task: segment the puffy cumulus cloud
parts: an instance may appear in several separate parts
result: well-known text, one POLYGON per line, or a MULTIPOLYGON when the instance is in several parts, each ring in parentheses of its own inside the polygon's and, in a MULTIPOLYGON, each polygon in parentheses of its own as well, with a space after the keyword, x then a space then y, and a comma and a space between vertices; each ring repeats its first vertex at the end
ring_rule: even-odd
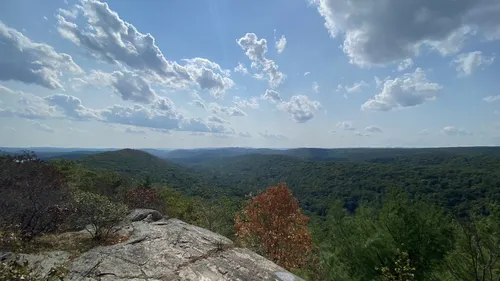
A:
POLYGON ((319 85, 315 80, 312 84, 312 89, 315 93, 319 93, 319 85))
POLYGON ((238 45, 244 50, 246 55, 252 62, 252 68, 260 68, 267 75, 269 84, 271 88, 278 87, 283 81, 286 77, 286 75, 279 71, 278 65, 272 60, 266 58, 267 48, 267 43, 266 39, 260 38, 259 40, 255 33, 248 33, 241 38, 237 40, 238 45))
POLYGON ((103 122, 141 127, 174 130, 179 128, 180 124, 183 120, 183 116, 175 110, 169 111, 160 111, 147 108, 141 105, 135 105, 130 107, 118 105, 112 105, 100 111, 103 121, 103 122))
POLYGON ((354 131, 357 129, 353 127, 353 123, 349 121, 341 121, 343 122, 338 122, 336 125, 337 128, 344 130, 350 131, 354 131))
POLYGON ((147 134, 145 130, 140 129, 132 127, 129 127, 124 130, 125 133, 140 135, 145 135, 147 134))
POLYGON ((268 132, 266 129, 264 132, 259 132, 260 136, 261 136, 266 139, 275 140, 287 140, 288 138, 284 135, 281 134, 268 132))
POLYGON ((489 103, 495 102, 499 100, 500 100, 500 95, 495 95, 497 96, 488 96, 482 99, 485 101, 489 103))
POLYGON ((285 49, 287 44, 287 40, 285 36, 286 35, 282 35, 280 39, 277 40, 276 35, 276 30, 274 30, 274 35, 275 47, 277 51, 278 54, 281 54, 285 49))
POLYGON ((13 117, 17 117, 29 119, 53 119, 70 118, 77 121, 96 121, 106 123, 111 125, 116 124, 145 128, 161 132, 167 132, 171 130, 184 131, 197 131, 213 133, 221 133, 234 134, 234 130, 226 125, 203 119, 186 117, 179 112, 168 98, 159 98, 148 107, 141 105, 128 106, 116 105, 111 106, 101 109, 93 109, 85 107, 77 97, 60 94, 49 96, 42 98, 26 93, 13 91, 0 85, 0 116, 13 117))
POLYGON ((131 24, 120 18, 118 14, 110 9, 108 4, 95 0, 81 0, 80 4, 74 5, 75 16, 68 16, 67 12, 60 11, 56 16, 58 23, 58 31, 63 37, 84 48, 91 57, 102 61, 127 67, 136 71, 140 71, 150 76, 155 80, 165 86, 176 88, 186 88, 193 84, 202 89, 207 89, 215 96, 221 96, 227 89, 232 87, 235 83, 228 77, 228 72, 221 69, 217 64, 205 59, 199 58, 184 60, 185 65, 168 61, 155 42, 155 38, 149 33, 145 34, 141 33, 131 24), (84 27, 79 27, 76 22, 84 22, 84 27), (80 16, 83 20, 79 20, 80 16))
POLYGON ((380 92, 373 98, 364 103, 361 108, 368 111, 385 111, 416 106, 422 104, 426 101, 435 99, 442 87, 439 83, 433 83, 428 81, 425 73, 422 69, 418 68, 412 73, 407 73, 400 77, 393 79, 388 79, 384 81, 380 92))
POLYGON ((234 68, 234 72, 238 72, 244 75, 248 74, 248 70, 242 63, 238 62, 238 65, 234 68))
POLYGON ((314 111, 315 111, 321 108, 321 104, 317 101, 308 100, 310 99, 304 95, 296 95, 291 97, 291 99, 287 102, 282 102, 277 106, 281 110, 287 112, 292 120, 299 123, 303 123, 311 120, 314 116, 314 111))
MULTIPOLYGON (((360 93, 362 92, 362 88, 370 86, 366 83, 367 82, 362 81, 354 83, 352 86, 345 85, 344 88, 345 89, 347 93, 360 93)), ((343 87, 338 87, 338 89, 341 89, 343 87)), ((340 86, 342 86, 341 84, 340 86)))
POLYGON ((217 123, 226 124, 230 123, 229 121, 217 116, 210 116, 206 119, 210 122, 217 123))
POLYGON ((80 99, 76 97, 62 94, 58 94, 54 95, 48 96, 44 98, 46 102, 50 105, 54 106, 57 108, 67 116, 71 118, 79 120, 83 120, 100 119, 99 113, 94 110, 84 107, 80 99))
POLYGON ((374 126, 367 126, 366 128, 365 126, 365 131, 373 133, 382 133, 382 129, 378 127, 374 126))
POLYGON ((270 101, 276 103, 282 102, 282 99, 278 92, 273 90, 267 89, 265 93, 261 96, 262 99, 270 101))
POLYGON ((93 70, 81 80, 85 81, 82 85, 103 86, 111 88, 115 94, 119 96, 122 100, 138 102, 139 103, 148 104, 152 102, 157 98, 157 94, 150 86, 151 81, 146 80, 145 78, 130 71, 116 71, 109 73, 93 70))
POLYGON ((493 63, 495 57, 491 56, 492 57, 485 56, 479 51, 472 52, 459 54, 456 58, 452 63, 455 65, 456 69, 460 76, 467 76, 471 75, 473 71, 477 68, 482 65, 489 65, 493 63))
POLYGON ((208 109, 215 114, 225 114, 231 116, 246 116, 247 114, 237 107, 229 107, 223 106, 217 103, 213 102, 209 104, 208 105, 208 109))
POLYGON ((239 132, 238 135, 239 137, 244 138, 251 138, 252 136, 250 133, 246 132, 239 132))
POLYGON ((403 71, 407 69, 412 67, 414 63, 411 57, 400 62, 397 68, 398 71, 403 71))
POLYGON ((446 126, 440 131, 444 134, 450 136, 463 136, 472 135, 472 132, 470 132, 461 128, 458 128, 454 126, 446 126))
POLYGON ((325 26, 332 37, 343 37, 343 50, 349 57, 352 63, 361 66, 382 65, 416 56, 424 45, 431 48, 444 55, 459 51, 464 41, 468 36, 481 35, 490 40, 500 39, 500 3, 496 0, 457 0, 453 1, 417 0, 402 1, 396 0, 309 0, 317 7, 319 14, 325 18, 325 26))
POLYGON ((6 81, 11 80, 20 81, 24 83, 39 85, 49 89, 64 89, 59 78, 65 73, 77 74, 83 72, 81 68, 75 63, 70 55, 56 52, 53 47, 46 44, 33 42, 27 37, 20 32, 7 26, 0 21, 0 80, 6 81))
POLYGON ((240 97, 236 96, 233 99, 233 105, 234 103, 237 107, 244 108, 258 109, 259 107, 258 99, 256 97, 252 97, 249 99, 244 99, 240 97))
POLYGON ((29 119, 44 119, 61 117, 61 115, 56 108, 46 103, 44 99, 29 93, 19 91, 15 91, 1 85, 0 86, 0 116, 9 117, 17 117, 29 119))
POLYGON ((185 66, 188 71, 201 89, 209 90, 212 95, 217 98, 222 98, 227 90, 234 86, 233 80, 229 78, 230 72, 229 70, 223 70, 218 64, 203 58, 196 58, 192 59, 184 59, 183 61, 187 63, 185 66))

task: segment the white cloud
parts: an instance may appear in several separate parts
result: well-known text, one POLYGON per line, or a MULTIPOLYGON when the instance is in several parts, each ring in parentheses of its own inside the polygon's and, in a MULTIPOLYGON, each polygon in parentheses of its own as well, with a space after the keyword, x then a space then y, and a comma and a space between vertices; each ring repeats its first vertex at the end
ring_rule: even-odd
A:
POLYGON ((196 58, 192 59, 183 59, 183 61, 187 63, 185 66, 187 70, 200 88, 203 89, 209 90, 212 95, 217 98, 222 98, 227 90, 234 86, 234 81, 229 78, 230 72, 231 71, 222 69, 218 64, 203 58, 196 58))
POLYGON ((382 133, 382 131, 379 127, 373 126, 367 126, 366 128, 365 126, 365 131, 373 133, 382 133))
POLYGON ((84 79, 86 85, 101 85, 109 87, 113 89, 114 93, 121 97, 124 101, 134 101, 139 103, 148 104, 154 101, 158 97, 154 90, 150 87, 151 81, 146 80, 145 78, 129 71, 116 71, 109 73, 93 70, 84 79))
POLYGON ((284 35, 282 35, 282 36, 279 40, 275 42, 275 46, 278 54, 281 54, 284 50, 286 47, 287 41, 284 35))
POLYGON ((286 77, 286 75, 279 71, 279 68, 274 61, 266 58, 265 56, 267 52, 267 43, 266 39, 260 39, 253 33, 248 33, 241 38, 237 40, 238 45, 244 50, 246 55, 252 62, 252 68, 262 69, 263 73, 267 74, 269 84, 271 88, 278 87, 283 81, 286 77))
POLYGON ((261 98, 265 100, 271 101, 272 102, 277 103, 282 101, 282 99, 278 92, 273 90, 267 89, 265 93, 263 94, 261 98))
POLYGON ((7 81, 11 80, 20 81, 29 84, 37 84, 49 89, 63 89, 60 79, 63 73, 78 74, 83 72, 81 68, 75 63, 70 55, 56 52, 53 47, 46 44, 33 42, 27 37, 20 32, 7 26, 0 21, 0 80, 7 81))
POLYGON ((142 135, 146 135, 147 134, 145 130, 134 128, 128 127, 123 131, 130 134, 142 135))
POLYGON ((500 95, 495 95, 497 96, 488 96, 482 99, 485 101, 489 103, 490 103, 500 100, 500 95))
POLYGON ((332 37, 343 37, 343 52, 348 55, 352 63, 360 66, 383 65, 413 57, 418 55, 423 46, 427 46, 436 50, 444 55, 459 51, 467 37, 478 34, 489 40, 500 39, 500 16, 499 18, 500 4, 495 0, 456 0, 451 3, 432 0, 411 0, 407 1, 391 0, 309 0, 317 7, 319 14, 325 18, 325 26, 332 37))
POLYGON ((266 130, 263 132, 258 133, 264 138, 266 139, 277 140, 287 140, 288 138, 284 135, 276 133, 271 133, 266 130))
POLYGON ((244 75, 248 74, 248 70, 242 63, 238 62, 238 65, 234 68, 234 72, 238 72, 244 75))
POLYGON ((423 70, 418 68, 412 73, 407 73, 400 77, 384 80, 381 92, 376 95, 361 106, 362 110, 381 111, 386 111, 403 108, 416 106, 422 104, 426 101, 435 99, 442 88, 441 84, 429 82, 423 70))
POLYGON ((425 129, 421 129, 423 130, 419 131, 419 134, 422 135, 428 135, 429 134, 429 130, 425 129))
POLYGON ((356 136, 362 137, 366 137, 370 136, 370 134, 358 131, 355 131, 354 134, 356 136))
POLYGON ((319 93, 319 85, 315 80, 312 84, 312 88, 315 93, 319 93))
POLYGON ((305 72, 304 75, 305 76, 309 75, 311 72, 305 72))
POLYGON ((337 128, 348 131, 354 131, 357 129, 353 126, 352 122, 348 121, 341 121, 343 122, 338 122, 336 125, 337 128))
POLYGON ((200 100, 194 100, 193 103, 196 106, 204 109, 208 109, 207 108, 204 102, 200 100))
POLYGON ((345 89, 347 93, 361 93, 363 87, 367 87, 369 86, 366 82, 362 81, 354 83, 352 86, 345 85, 344 88, 345 89))
POLYGON ((108 4, 95 0, 82 0, 80 5, 75 5, 76 17, 68 16, 67 12, 60 11, 56 16, 58 21, 58 31, 63 37, 84 48, 91 57, 112 64, 123 66, 143 73, 165 86, 176 88, 186 88, 191 85, 195 85, 199 88, 209 90, 214 97, 222 97, 226 90, 232 87, 235 83, 228 77, 228 72, 223 70, 218 64, 202 58, 196 58, 183 60, 184 66, 177 63, 168 61, 155 42, 155 38, 149 33, 145 34, 141 33, 131 24, 121 19, 118 14, 110 9, 108 4), (79 27, 76 22, 80 15, 85 23, 84 27, 79 27))
POLYGON ((41 123, 40 123, 37 121, 33 121, 32 123, 35 128, 42 131, 52 133, 56 131, 51 127, 45 124, 41 123))
POLYGON ((0 107, 0 116, 12 117, 13 116, 29 119, 40 119, 57 118, 62 116, 55 107, 46 103, 44 99, 29 93, 19 91, 15 91, 1 85, 0 86, 0 107))
POLYGON ((338 84, 336 90, 336 92, 340 92, 344 87, 342 84, 338 84))
POLYGON ((284 111, 288 113, 293 121, 300 123, 306 122, 310 120, 314 117, 314 111, 315 111, 321 108, 321 104, 317 101, 311 101, 307 96, 303 95, 292 96, 288 102, 281 102, 278 106, 279 109, 284 111))
POLYGON ((250 133, 246 132, 239 132, 238 135, 239 137, 244 138, 251 138, 252 136, 250 133))
POLYGON ((229 107, 223 106, 217 103, 213 102, 209 104, 208 105, 208 109, 215 114, 225 114, 231 116, 247 116, 247 114, 237 107, 229 107))
POLYGON ((411 57, 400 62, 397 68, 398 71, 403 71, 407 69, 412 67, 414 63, 411 57))
POLYGON ((472 133, 461 128, 459 128, 452 126, 446 126, 440 131, 444 134, 450 136, 463 136, 472 135, 472 133))
POLYGON ((456 69, 460 76, 467 76, 471 75, 473 71, 477 68, 482 65, 489 65, 493 63, 495 57, 491 57, 483 56, 481 51, 476 51, 472 52, 459 54, 456 58, 452 63, 456 65, 456 69))
POLYGON ((254 97, 252 97, 249 99, 243 99, 237 96, 236 95, 233 99, 233 105, 234 103, 237 107, 244 108, 258 109, 259 107, 258 98, 254 97))
POLYGON ((224 119, 217 116, 209 116, 207 120, 211 122, 225 124, 231 123, 229 121, 224 119))
POLYGON ((55 95, 48 96, 43 99, 47 102, 46 103, 57 108, 67 116, 79 120, 85 120, 100 119, 98 112, 87 108, 83 106, 81 100, 77 97, 61 94, 57 94, 55 95))
POLYGON ((166 131, 170 130, 185 131, 197 131, 213 133, 223 133, 234 134, 234 130, 226 125, 216 123, 198 118, 192 118, 183 116, 169 99, 164 97, 157 99, 149 108, 142 105, 126 106, 118 105, 114 105, 101 109, 93 109, 86 107, 82 104, 81 100, 76 97, 61 94, 53 95, 42 98, 26 93, 13 91, 0 85, 0 100, 2 100, 2 106, 0 109, 0 116, 13 116, 28 119, 65 119, 70 118, 77 121, 97 121, 110 124, 118 124, 166 131), (4 103, 7 107, 3 107, 4 103))

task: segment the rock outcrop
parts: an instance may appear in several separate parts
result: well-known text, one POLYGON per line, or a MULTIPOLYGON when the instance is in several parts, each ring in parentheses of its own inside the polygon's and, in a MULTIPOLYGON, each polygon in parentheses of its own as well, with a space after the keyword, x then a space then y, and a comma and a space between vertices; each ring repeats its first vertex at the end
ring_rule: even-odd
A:
MULTIPOLYGON (((69 271, 66 280, 74 281, 95 280, 109 281, 114 280, 189 280, 193 281, 198 280, 268 280, 299 281, 303 280, 261 256, 247 249, 234 247, 232 240, 202 228, 188 224, 176 219, 158 218, 157 213, 146 210, 134 210, 129 217, 128 222, 121 226, 120 232, 131 236, 126 242, 109 246, 100 246, 89 251, 70 261, 65 253, 57 252, 57 257, 60 261, 66 259, 69 271)), ((38 260, 34 255, 26 255, 29 259, 38 260)), ((47 255, 55 255, 53 252, 47 255)))

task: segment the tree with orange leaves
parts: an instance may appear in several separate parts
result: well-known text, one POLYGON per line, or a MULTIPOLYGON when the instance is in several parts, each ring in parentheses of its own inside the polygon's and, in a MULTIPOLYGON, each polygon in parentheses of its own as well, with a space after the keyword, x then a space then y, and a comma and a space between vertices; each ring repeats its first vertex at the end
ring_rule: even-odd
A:
POLYGON ((266 256, 278 264, 288 269, 303 267, 308 262, 308 256, 312 248, 312 240, 309 234, 307 224, 309 220, 308 216, 303 215, 299 207, 298 200, 293 197, 291 190, 287 188, 286 184, 282 183, 277 186, 270 187, 263 193, 251 199, 243 210, 236 216, 235 225, 235 230, 237 241, 248 247, 257 248, 266 256))

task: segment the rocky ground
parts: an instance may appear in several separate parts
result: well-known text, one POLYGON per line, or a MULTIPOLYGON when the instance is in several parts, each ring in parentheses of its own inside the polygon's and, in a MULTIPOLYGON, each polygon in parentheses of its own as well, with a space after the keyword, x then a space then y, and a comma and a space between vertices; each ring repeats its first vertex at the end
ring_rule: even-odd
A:
POLYGON ((65 279, 73 281, 100 280, 106 281, 117 280, 193 280, 207 281, 224 280, 268 280, 299 281, 303 280, 261 256, 247 249, 235 247, 232 241, 211 231, 188 224, 176 219, 167 219, 154 210, 133 210, 120 227, 119 233, 130 238, 125 242, 109 246, 100 246, 92 249, 73 259, 69 253, 63 252, 51 252, 35 255, 21 255, 44 274, 51 267, 58 264, 66 264, 69 272, 65 279))

